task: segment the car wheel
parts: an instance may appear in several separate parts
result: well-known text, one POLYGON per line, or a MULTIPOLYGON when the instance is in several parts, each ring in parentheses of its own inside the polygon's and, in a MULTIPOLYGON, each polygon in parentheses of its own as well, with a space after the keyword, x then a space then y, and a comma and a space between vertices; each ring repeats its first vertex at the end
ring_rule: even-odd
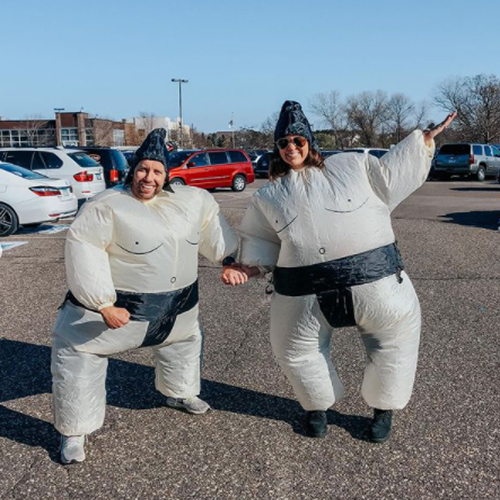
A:
POLYGON ((18 229, 19 224, 17 215, 13 209, 7 205, 0 203, 0 236, 4 237, 9 236, 15 233, 18 229))
POLYGON ((232 190, 238 192, 240 192, 244 190, 247 184, 246 179, 243 175, 238 174, 233 178, 232 185, 232 190))
POLYGON ((170 185, 175 186, 181 186, 186 184, 184 180, 180 178, 172 178, 174 179, 170 180, 170 185))
POLYGON ((486 172, 484 166, 479 166, 479 167, 476 173, 476 179, 478 182, 482 182, 485 180, 486 176, 486 172))

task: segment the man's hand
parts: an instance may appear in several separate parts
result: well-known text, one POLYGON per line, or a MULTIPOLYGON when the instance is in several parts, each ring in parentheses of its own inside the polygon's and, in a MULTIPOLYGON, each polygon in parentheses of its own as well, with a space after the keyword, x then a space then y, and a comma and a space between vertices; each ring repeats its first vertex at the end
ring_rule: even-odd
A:
POLYGON ((130 318, 130 313, 126 309, 113 306, 109 306, 100 310, 100 314, 102 315, 103 319, 107 326, 111 329, 117 329, 124 326, 129 322, 130 318))
POLYGON ((259 269, 256 267, 250 267, 242 265, 243 264, 234 263, 228 266, 224 266, 221 276, 222 282, 227 285, 235 286, 246 283, 248 279, 259 274, 259 269))
POLYGON ((430 128, 424 129, 424 139, 426 146, 430 147, 435 136, 436 136, 448 127, 449 125, 457 115, 457 111, 454 111, 448 115, 444 121, 437 125, 430 128))

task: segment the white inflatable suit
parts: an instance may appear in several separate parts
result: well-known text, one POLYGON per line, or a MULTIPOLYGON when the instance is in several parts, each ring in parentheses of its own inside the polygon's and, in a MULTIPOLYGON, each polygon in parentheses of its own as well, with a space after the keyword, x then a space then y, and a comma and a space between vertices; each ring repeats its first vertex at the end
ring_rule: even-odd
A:
MULTIPOLYGON (((349 153, 335 155, 326 159, 324 170, 314 167, 292 170, 285 176, 268 183, 255 193, 240 227, 241 241, 239 260, 246 265, 263 267, 268 270, 278 268, 298 268, 341 259, 395 243, 390 216, 392 210, 425 182, 434 150, 425 145, 422 131, 415 131, 380 159, 367 154, 349 153)), ((412 392, 417 362, 421 320, 419 302, 408 276, 402 271, 370 283, 352 286, 352 303, 355 322, 360 332, 368 354, 368 361, 362 386, 362 394, 369 406, 380 409, 401 409, 407 404, 412 392)), ((343 396, 343 387, 330 358, 330 341, 333 329, 322 312, 316 295, 286 296, 275 291, 272 297, 271 314, 271 342, 275 357, 291 383, 298 399, 305 411, 326 410, 343 396)))
POLYGON ((162 192, 150 201, 140 201, 133 196, 128 188, 108 190, 87 203, 70 228, 66 244, 66 273, 72 300, 66 300, 58 316, 53 333, 52 367, 55 428, 66 436, 88 434, 102 427, 105 411, 107 356, 141 346, 153 346, 156 368, 156 388, 166 396, 183 398, 198 395, 200 390, 200 364, 202 337, 198 321, 197 288, 198 252, 213 262, 218 263, 237 250, 237 238, 219 211, 219 206, 210 194, 200 189, 184 186, 175 186, 175 193, 162 192), (147 295, 153 301, 167 292, 175 298, 174 315, 165 313, 158 324, 131 311, 131 321, 121 329, 108 329, 98 311, 110 305, 120 306, 120 297, 147 295))

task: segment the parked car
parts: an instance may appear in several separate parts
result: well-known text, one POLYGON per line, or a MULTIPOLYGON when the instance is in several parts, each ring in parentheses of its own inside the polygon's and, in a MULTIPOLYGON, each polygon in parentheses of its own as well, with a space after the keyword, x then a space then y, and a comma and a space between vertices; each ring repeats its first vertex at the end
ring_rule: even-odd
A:
POLYGON ((127 162, 129 168, 132 166, 131 161, 135 154, 135 151, 127 150, 125 151, 121 151, 125 158, 127 162))
POLYGON ((350 152, 367 153, 378 158, 380 158, 384 155, 389 151, 389 149, 381 148, 348 148, 343 151, 346 152, 350 152))
POLYGON ((87 146, 77 148, 85 152, 98 163, 103 167, 105 183, 108 188, 124 182, 129 168, 127 160, 122 151, 108 147, 87 146))
POLYGON ((339 150, 323 150, 322 149, 321 154, 325 160, 327 158, 330 156, 341 153, 343 152, 339 150))
POLYGON ((102 167, 84 152, 79 150, 66 150, 58 148, 47 148, 21 147, 19 148, 0 148, 0 161, 11 163, 44 175, 50 178, 68 180, 77 199, 83 201, 97 194, 106 188, 102 167))
POLYGON ((472 143, 453 143, 441 146, 438 153, 435 158, 432 168, 434 177, 444 179, 448 179, 454 175, 465 177, 473 176, 480 182, 484 181, 486 177, 496 177, 500 169, 500 153, 499 149, 492 145, 472 143))
POLYGON ((273 152, 266 152, 262 155, 261 155, 257 161, 253 163, 254 172, 257 177, 264 178, 268 178, 269 174, 269 164, 273 156, 273 152))
POLYGON ((78 202, 73 192, 69 181, 52 179, 43 175, 9 163, 0 162, 0 236, 8 236, 15 233, 20 226, 29 227, 35 227, 44 222, 54 221, 75 215, 78 208, 78 202))
POLYGON ((249 157, 251 162, 254 163, 264 154, 268 152, 268 150, 262 149, 256 149, 258 150, 253 150, 247 151, 247 153, 249 157))
POLYGON ((231 187, 233 191, 243 191, 248 183, 254 183, 255 175, 251 163, 247 155, 243 150, 235 149, 216 149, 212 150, 185 150, 172 152, 169 156, 169 171, 170 183, 174 185, 185 184, 210 189, 221 187, 231 187))

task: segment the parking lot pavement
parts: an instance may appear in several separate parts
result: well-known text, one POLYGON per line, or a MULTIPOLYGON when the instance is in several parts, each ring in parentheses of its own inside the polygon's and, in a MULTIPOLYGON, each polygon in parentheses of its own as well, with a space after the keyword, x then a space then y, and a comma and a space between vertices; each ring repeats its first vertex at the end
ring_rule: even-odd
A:
MULTIPOLYGON (((498 263, 499 234, 494 222, 500 215, 500 188, 492 183, 434 183, 430 181, 395 211, 394 228, 410 275, 422 304, 423 324, 420 361, 413 398, 408 407, 396 414, 393 437, 381 446, 366 441, 366 428, 370 412, 359 394, 365 355, 355 329, 338 329, 331 350, 346 388, 346 397, 329 412, 329 433, 325 439, 306 438, 302 429, 302 413, 287 382, 272 357, 269 341, 269 298, 264 292, 267 283, 262 280, 234 289, 218 284, 219 267, 200 261, 201 313, 206 337, 202 393, 214 410, 203 416, 193 416, 165 407, 162 397, 155 390, 151 354, 146 348, 111 357, 109 369, 107 418, 103 428, 90 437, 86 463, 65 467, 57 463, 58 438, 51 424, 50 393, 50 331, 65 290, 63 255, 65 233, 15 235, 1 241, 27 240, 28 244, 6 251, 0 260, 1 283, 0 398, 0 499, 87 499, 333 499, 500 499, 500 459, 498 378, 500 353, 499 341, 500 267, 498 263)), ((252 192, 248 189, 238 195, 226 190, 214 193, 231 224, 236 227, 252 192)))

